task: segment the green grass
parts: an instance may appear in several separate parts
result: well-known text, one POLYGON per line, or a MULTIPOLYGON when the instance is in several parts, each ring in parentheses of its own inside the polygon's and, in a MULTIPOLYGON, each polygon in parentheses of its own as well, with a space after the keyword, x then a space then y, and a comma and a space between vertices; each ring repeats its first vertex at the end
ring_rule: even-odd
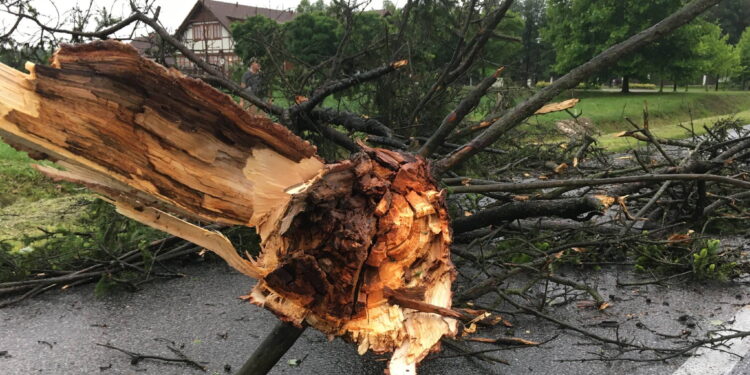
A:
MULTIPOLYGON (((31 164, 40 163, 29 158, 25 153, 17 151, 0 141, 0 282, 24 279, 38 270, 50 270, 73 269, 88 265, 95 259, 107 259, 133 249, 142 249, 151 241, 165 235, 119 215, 110 204, 100 201, 86 189, 69 183, 57 183, 45 177, 33 168, 31 164)), ((52 165, 48 161, 42 164, 52 165)))
MULTIPOLYGON (((600 146, 610 151, 620 151, 645 145, 645 142, 638 141, 630 137, 616 137, 621 132, 613 132, 596 137, 600 146)), ((660 126, 652 129, 652 133, 661 138, 672 139, 682 139, 690 136, 690 133, 685 128, 691 129, 690 121, 686 122, 679 122, 660 126)), ((718 115, 697 119, 692 121, 693 129, 698 136, 706 133, 704 126, 710 128, 719 120, 728 116, 726 115, 718 115)), ((742 120, 745 124, 750 124, 750 109, 733 115, 733 117, 742 120)))
MULTIPOLYGON (((591 119, 596 127, 603 134, 614 133, 632 128, 624 121, 627 116, 640 125, 642 117, 644 102, 648 103, 650 122, 650 128, 655 129, 665 126, 673 126, 680 122, 687 123, 692 119, 696 119, 735 114, 750 110, 750 92, 724 91, 715 92, 711 91, 674 92, 639 92, 624 95, 616 92, 592 91, 573 91, 560 96, 559 101, 574 97, 582 99, 575 109, 582 112, 582 116, 591 119)), ((566 112, 559 112, 533 117, 530 121, 539 123, 546 127, 553 128, 556 121, 570 118, 566 112)))
POLYGON ((47 162, 38 162, 29 158, 26 153, 17 151, 8 145, 0 141, 0 209, 20 201, 33 202, 42 199, 57 197, 79 192, 81 188, 65 183, 56 183, 43 176, 31 166, 35 163, 51 164, 47 162))
POLYGON ((14 242, 23 237, 38 235, 45 230, 74 219, 78 214, 83 201, 89 202, 94 198, 87 190, 69 183, 57 183, 47 178, 32 167, 33 163, 52 164, 48 162, 40 162, 30 159, 26 153, 17 151, 8 145, 0 141, 0 242, 5 241, 14 242))

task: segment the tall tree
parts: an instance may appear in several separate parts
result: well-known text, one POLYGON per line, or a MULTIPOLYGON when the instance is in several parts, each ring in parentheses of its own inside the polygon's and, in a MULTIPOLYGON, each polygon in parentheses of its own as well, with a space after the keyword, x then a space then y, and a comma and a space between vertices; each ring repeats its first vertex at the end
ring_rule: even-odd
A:
POLYGON ((705 72, 705 56, 700 50, 700 41, 708 22, 703 20, 697 20, 677 30, 670 35, 642 50, 647 59, 644 64, 648 70, 658 78, 659 86, 662 92, 665 80, 673 81, 673 90, 676 91, 678 85, 693 82, 705 72))
POLYGON ((261 16, 250 17, 242 22, 236 22, 231 25, 232 36, 235 42, 235 51, 246 63, 252 58, 263 59, 267 57, 268 47, 278 44, 280 33, 280 27, 278 23, 267 17, 261 16))
MULTIPOLYGON (((552 44, 556 52, 556 62, 554 68, 559 73, 565 72, 582 63, 614 44, 625 40, 628 36, 639 32, 679 8, 686 1, 682 0, 655 0, 651 1, 629 0, 550 0, 547 7, 547 25, 543 30, 542 36, 552 44)), ((617 76, 623 77, 622 92, 629 92, 629 78, 645 78, 649 72, 647 62, 649 57, 644 50, 628 55, 608 70, 600 74, 606 77, 617 76)))
POLYGON ((750 81, 750 27, 748 27, 743 32, 736 47, 737 47, 739 57, 740 61, 740 74, 741 86, 743 90, 746 88, 746 84, 750 81))
POLYGON ((734 45, 738 42, 744 30, 750 26, 750 0, 722 0, 719 4, 706 13, 706 18, 720 25, 723 31, 729 35, 728 41, 734 45))
POLYGON ((326 10, 326 6, 323 0, 316 0, 313 4, 308 0, 301 0, 295 11, 300 14, 304 13, 319 12, 323 12, 326 10))
POLYGON ((736 48, 728 43, 729 34, 723 34, 721 29, 718 25, 707 23, 703 27, 703 33, 701 36, 698 48, 703 57, 703 67, 705 72, 715 77, 715 90, 718 91, 719 87, 719 83, 722 78, 729 78, 738 72, 740 65, 740 57, 736 48))
POLYGON ((521 34, 523 47, 521 51, 521 77, 524 82, 530 79, 533 84, 548 74, 550 68, 554 62, 554 49, 549 45, 548 41, 541 37, 541 31, 546 25, 546 4, 545 0, 526 0, 515 3, 514 10, 519 13, 522 18, 524 23, 523 30, 521 34))

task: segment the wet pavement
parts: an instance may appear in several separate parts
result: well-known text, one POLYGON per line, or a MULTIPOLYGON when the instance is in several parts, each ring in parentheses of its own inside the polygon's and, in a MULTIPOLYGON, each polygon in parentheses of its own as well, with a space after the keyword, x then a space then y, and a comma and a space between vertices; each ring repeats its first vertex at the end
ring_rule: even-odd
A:
MULTIPOLYGON (((218 262, 181 267, 184 278, 152 282, 136 293, 122 292, 96 299, 91 285, 60 292, 51 292, 0 311, 0 354, 0 374, 202 374, 200 370, 184 365, 148 360, 132 365, 127 355, 95 344, 108 344, 142 354, 175 357, 166 345, 176 347, 193 360, 204 363, 208 374, 226 374, 238 369, 276 322, 274 315, 237 298, 250 290, 253 282, 218 262)), ((561 288, 548 290, 548 296, 558 296, 546 313, 600 335, 655 346, 678 345, 681 339, 668 341, 662 335, 679 335, 690 330, 690 338, 703 338, 702 332, 730 323, 736 313, 750 303, 747 284, 682 284, 663 286, 616 287, 616 279, 631 280, 633 273, 626 269, 613 268, 596 272, 578 273, 572 270, 566 277, 584 280, 595 286, 613 306, 602 312, 577 306, 584 297, 561 288)), ((618 356, 617 348, 603 346, 575 333, 535 317, 505 314, 514 327, 481 328, 478 336, 493 337, 508 335, 540 341, 556 338, 540 347, 500 351, 488 354, 511 362, 510 366, 479 361, 447 349, 426 359, 420 369, 420 374, 631 374, 671 374, 687 359, 681 357, 667 362, 581 361, 601 355, 618 356)), ((383 374, 387 357, 372 355, 358 356, 354 346, 337 339, 330 342, 319 332, 308 329, 271 373, 280 374, 383 374)), ((470 343, 474 350, 498 349, 488 344, 470 343)), ((743 362, 728 371, 739 371, 750 368, 743 362)), ((648 357, 635 352, 627 356, 644 359, 648 357)), ((506 305, 498 309, 513 310, 506 305)), ((489 299, 480 303, 491 304, 489 299)))

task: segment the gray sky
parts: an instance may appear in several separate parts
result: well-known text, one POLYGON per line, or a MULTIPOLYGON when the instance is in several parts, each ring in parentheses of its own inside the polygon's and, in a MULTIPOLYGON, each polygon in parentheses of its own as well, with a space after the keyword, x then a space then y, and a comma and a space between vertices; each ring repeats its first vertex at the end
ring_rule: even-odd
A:
MULTIPOLYGON (((46 16, 45 20, 49 26, 54 26, 60 18, 58 15, 64 15, 77 6, 84 9, 88 8, 89 4, 93 2, 93 8, 98 9, 105 7, 116 16, 127 16, 130 12, 129 0, 32 0, 32 4, 42 14, 46 16)), ((176 29, 196 2, 195 0, 156 0, 155 4, 161 7, 160 20, 169 31, 176 29)), ((295 9, 301 0, 223 0, 227 2, 276 9, 295 9)), ((31 22, 26 20, 20 29, 24 36, 17 35, 17 39, 22 39, 37 30, 31 22)), ((0 30, 9 28, 16 19, 6 13, 1 13, 0 18, 0 30)), ((382 8, 383 0, 372 0, 366 8, 371 9, 377 9, 382 8)), ((122 32, 116 36, 123 37, 129 35, 130 31, 122 32)), ((402 6, 406 0, 393 1, 398 6, 402 6)))

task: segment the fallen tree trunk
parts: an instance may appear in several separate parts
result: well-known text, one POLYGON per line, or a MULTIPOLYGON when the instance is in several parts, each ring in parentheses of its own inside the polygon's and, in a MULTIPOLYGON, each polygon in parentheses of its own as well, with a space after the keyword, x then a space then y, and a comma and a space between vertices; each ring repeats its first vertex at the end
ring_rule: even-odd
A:
POLYGON ((437 189, 424 158, 362 145, 364 151, 338 163, 324 164, 313 146, 266 118, 249 116, 226 95, 203 83, 139 57, 133 48, 116 42, 106 41, 77 46, 64 46, 53 57, 51 67, 28 65, 28 75, 0 65, 0 134, 8 143, 37 157, 55 161, 66 170, 39 166, 39 170, 51 177, 83 184, 113 202, 122 214, 216 252, 237 270, 258 280, 249 300, 274 312, 282 320, 298 326, 308 325, 332 336, 341 336, 356 343, 360 351, 395 352, 389 366, 390 374, 414 374, 416 364, 439 345, 441 336, 455 334, 457 320, 400 306, 390 297, 393 290, 415 301, 447 309, 451 308, 451 285, 456 275, 449 254, 451 234, 443 193, 437 189), (257 227, 263 250, 257 259, 240 255, 225 236, 190 223, 188 219, 257 227))

